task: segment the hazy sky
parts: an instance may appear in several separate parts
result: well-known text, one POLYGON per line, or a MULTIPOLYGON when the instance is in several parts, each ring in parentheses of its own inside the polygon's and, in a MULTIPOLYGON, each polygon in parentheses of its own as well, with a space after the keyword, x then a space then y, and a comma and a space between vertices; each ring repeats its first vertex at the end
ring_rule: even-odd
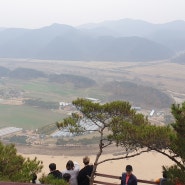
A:
POLYGON ((162 23, 171 21, 176 20, 185 20, 185 0, 0 0, 0 27, 12 27, 33 28, 37 28, 50 25, 54 23, 66 24, 70 25, 75 26, 86 23, 96 23, 101 22, 105 20, 115 20, 127 18, 138 19, 143 20, 154 23, 162 23))

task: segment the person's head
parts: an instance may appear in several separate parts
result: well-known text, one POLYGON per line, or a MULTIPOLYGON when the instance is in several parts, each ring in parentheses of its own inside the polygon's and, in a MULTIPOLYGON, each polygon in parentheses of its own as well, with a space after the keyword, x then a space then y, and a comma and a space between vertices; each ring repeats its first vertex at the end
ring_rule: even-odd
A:
POLYGON ((66 165, 66 169, 69 170, 73 170, 74 169, 74 165, 73 161, 69 160, 66 165))
POLYGON ((83 159, 83 161, 84 165, 88 165, 90 161, 90 158, 87 156, 86 155, 83 159))
POLYGON ((33 173, 32 176, 32 183, 36 183, 37 178, 37 174, 35 173, 33 173))
POLYGON ((71 177, 72 176, 68 173, 66 173, 63 175, 63 179, 67 182, 69 182, 69 181, 71 177))
POLYGON ((50 171, 52 171, 56 170, 56 164, 54 163, 50 163, 49 166, 50 171))
POLYGON ((126 169, 126 172, 128 175, 132 173, 133 169, 131 165, 127 165, 125 171, 126 169))

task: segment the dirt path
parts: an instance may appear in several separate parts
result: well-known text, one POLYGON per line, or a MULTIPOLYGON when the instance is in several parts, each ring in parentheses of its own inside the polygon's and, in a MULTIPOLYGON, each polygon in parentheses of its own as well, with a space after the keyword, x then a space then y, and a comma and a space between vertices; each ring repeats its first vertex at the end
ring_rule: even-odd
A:
MULTIPOLYGON (((75 156, 92 155, 96 155, 98 151, 98 145, 79 146, 43 146, 45 145, 32 146, 20 145, 16 145, 16 146, 18 153, 27 154, 31 154, 48 155, 53 155, 58 156, 62 155, 69 156, 75 156)), ((117 147, 113 146, 109 147, 102 153, 107 154, 113 154, 121 151, 123 149, 119 148, 119 150, 117 147)))

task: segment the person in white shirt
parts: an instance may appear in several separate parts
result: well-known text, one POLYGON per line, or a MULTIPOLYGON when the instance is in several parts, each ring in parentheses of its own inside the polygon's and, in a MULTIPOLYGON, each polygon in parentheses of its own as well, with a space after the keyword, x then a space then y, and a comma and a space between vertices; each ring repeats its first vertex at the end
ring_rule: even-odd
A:
POLYGON ((70 185, 78 185, 77 177, 79 172, 80 168, 79 164, 76 162, 71 161, 73 160, 69 160, 66 165, 66 170, 62 171, 63 176, 66 172, 67 173, 71 175, 70 181, 70 185))

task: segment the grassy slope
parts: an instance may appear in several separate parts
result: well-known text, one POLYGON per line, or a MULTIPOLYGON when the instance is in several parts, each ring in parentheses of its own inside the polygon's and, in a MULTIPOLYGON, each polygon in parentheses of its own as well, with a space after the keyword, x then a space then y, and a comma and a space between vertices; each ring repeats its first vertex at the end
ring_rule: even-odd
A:
MULTIPOLYGON (((97 98, 102 98, 106 95, 96 88, 92 89, 91 88, 83 89, 76 89, 70 84, 60 85, 62 84, 52 83, 48 82, 47 79, 36 79, 27 81, 21 80, 9 79, 5 79, 1 85, 1 89, 6 88, 17 89, 24 92, 23 95, 24 98, 28 98, 39 99, 43 101, 50 102, 57 102, 57 103, 61 101, 70 102, 78 97, 82 97, 91 96, 97 98)), ((6 105, 0 104, 0 127, 9 126, 14 126, 23 128, 28 129, 35 129, 55 122, 62 119, 65 115, 60 113, 56 110, 50 110, 34 107, 23 105, 6 105)))
POLYGON ((24 91, 24 97, 29 98, 40 98, 45 101, 51 101, 55 102, 64 101, 71 101, 77 98, 78 97, 88 97, 86 96, 97 98, 101 98, 105 97, 105 92, 101 92, 103 91, 97 87, 87 88, 74 88, 72 84, 68 83, 67 84, 51 83, 46 79, 36 79, 28 81, 20 80, 15 80, 11 79, 11 80, 6 81, 6 87, 15 88, 24 91))
MULTIPOLYGON (((60 73, 62 72, 74 74, 79 74, 90 77, 96 80, 101 86, 107 82, 109 82, 129 80, 151 86, 155 88, 156 87, 163 90, 163 92, 170 90, 178 93, 184 92, 184 86, 182 85, 184 81, 184 74, 185 66, 174 64, 165 61, 146 63, 134 63, 116 62, 116 66, 114 62, 80 62, 50 61, 43 61, 23 62, 19 61, 13 62, 1 60, 1 66, 3 61, 5 66, 10 65, 11 69, 13 65, 15 68, 20 66, 27 68, 35 68, 38 70, 60 73)), ((42 101, 55 102, 63 101, 70 102, 78 97, 91 97, 100 99, 103 101, 108 101, 109 96, 115 96, 114 88, 103 89, 99 86, 83 89, 75 89, 71 83, 65 84, 49 83, 47 79, 36 79, 27 81, 11 79, 0 79, 0 88, 11 88, 24 91, 23 97, 30 98, 41 99, 42 101)), ((0 126, 2 125, 15 123, 20 124, 25 118, 20 112, 28 110, 27 118, 23 125, 30 128, 30 123, 38 127, 52 123, 59 119, 57 114, 49 110, 39 109, 31 107, 22 107, 12 106, 10 111, 4 112, 5 108, 5 105, 0 105, 1 109, 0 116, 0 126), (13 115, 15 111, 17 115, 13 115)))
POLYGON ((0 126, 13 126, 20 127, 26 129, 35 129, 44 125, 49 125, 47 124, 53 123, 58 120, 61 120, 64 115, 63 115, 59 113, 48 110, 39 109, 35 107, 22 106, 2 105, 0 103, 0 126))

